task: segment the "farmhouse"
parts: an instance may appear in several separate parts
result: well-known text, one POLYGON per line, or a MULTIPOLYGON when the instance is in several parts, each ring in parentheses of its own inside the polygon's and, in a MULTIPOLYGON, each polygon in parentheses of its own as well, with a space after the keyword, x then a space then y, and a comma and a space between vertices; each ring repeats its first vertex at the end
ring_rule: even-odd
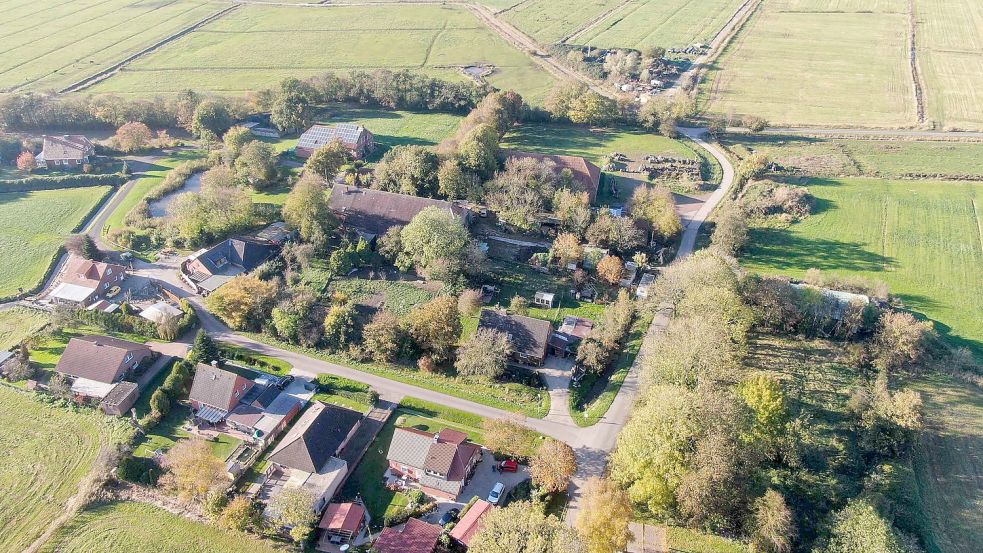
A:
POLYGON ((450 429, 444 429, 435 434, 412 428, 396 428, 387 455, 389 473, 418 482, 424 492, 431 496, 453 500, 461 493, 482 456, 481 447, 470 442, 464 433, 450 429))
POLYGON ((450 532, 450 537, 460 544, 466 547, 468 546, 473 536, 481 529, 484 517, 489 512, 495 508, 485 500, 478 499, 464 514, 450 532))
POLYGON ((320 125, 314 125, 302 134, 296 146, 296 155, 306 158, 313 154, 316 150, 327 145, 336 140, 340 141, 351 153, 354 158, 361 159, 374 150, 375 146, 374 136, 365 128, 360 125, 345 123, 340 123, 332 126, 320 125))
POLYGON ((490 309, 483 309, 480 314, 478 328, 485 328, 505 333, 508 337, 513 349, 513 358, 521 363, 538 366, 542 366, 545 361, 552 331, 550 323, 546 321, 490 309))
POLYGON ((506 158, 545 160, 553 161, 558 171, 569 170, 579 189, 588 193, 591 203, 595 202, 600 185, 601 171, 599 167, 582 157, 561 155, 550 155, 512 150, 505 151, 506 158))
POLYGON ((111 289, 123 281, 126 275, 126 268, 120 265, 93 261, 72 255, 67 263, 60 282, 51 293, 49 297, 56 303, 65 303, 87 307, 102 300, 111 289))
POLYGON ((76 168, 90 161, 95 154, 94 144, 86 137, 82 135, 72 135, 50 136, 44 135, 43 140, 43 150, 36 158, 37 167, 50 169, 59 168, 76 168))
POLYGON ((196 369, 195 375, 189 395, 189 399, 196 417, 209 423, 214 424, 224 420, 254 386, 255 382, 241 375, 213 366, 199 363, 196 369))
POLYGON ((393 527, 385 527, 373 545, 373 550, 379 553, 433 553, 436 549, 443 530, 438 526, 421 521, 415 518, 410 518, 401 528, 393 527))
POLYGON ((266 473, 269 481, 282 482, 281 488, 301 488, 312 493, 316 499, 314 510, 319 514, 326 507, 348 473, 347 463, 337 457, 345 448, 361 423, 362 415, 356 411, 315 401, 269 455, 270 465, 266 473))
POLYGON ((332 191, 329 203, 330 208, 344 225, 365 234, 370 239, 384 234, 389 229, 395 226, 404 226, 425 208, 433 206, 449 212, 462 219, 469 226, 472 220, 471 211, 454 203, 433 199, 343 185, 335 185, 332 191))
POLYGON ((182 276, 199 294, 206 295, 214 291, 236 276, 249 272, 277 254, 280 249, 280 244, 266 240, 250 237, 238 237, 227 239, 209 248, 200 250, 188 257, 181 265, 182 276))
MULTIPOLYGON (((151 357, 154 353, 145 345, 105 336, 89 335, 70 339, 54 370, 73 380, 72 392, 76 399, 81 401, 102 400, 110 395, 121 382, 123 378, 130 376, 142 361, 151 357)), ((117 402, 116 408, 124 406, 130 392, 120 391, 112 395, 112 401, 117 402)))

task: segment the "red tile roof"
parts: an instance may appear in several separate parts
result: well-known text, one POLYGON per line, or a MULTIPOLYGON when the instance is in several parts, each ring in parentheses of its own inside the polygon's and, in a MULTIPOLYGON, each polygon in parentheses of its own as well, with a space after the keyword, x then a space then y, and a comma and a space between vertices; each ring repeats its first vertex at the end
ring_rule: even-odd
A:
POLYGON ((90 335, 71 339, 65 349, 55 368, 56 372, 104 383, 112 383, 118 381, 128 365, 151 354, 151 350, 145 345, 110 337, 90 335))
POLYGON ((67 283, 90 287, 97 287, 102 283, 114 280, 121 274, 125 274, 126 268, 120 265, 92 261, 72 255, 67 264, 61 280, 67 283))
POLYGON ((491 511, 494 507, 489 503, 483 500, 479 499, 469 508, 465 514, 450 532, 450 536, 460 542, 467 546, 472 538, 481 528, 483 518, 487 512, 491 511))
POLYGON ((361 505, 354 503, 333 503, 328 506, 323 515, 319 524, 319 528, 329 530, 342 530, 350 532, 354 534, 358 532, 364 518, 365 510, 361 505))
POLYGON ((598 166, 579 156, 551 155, 523 151, 507 150, 506 157, 522 159, 529 158, 540 160, 549 160, 555 163, 558 171, 564 169, 569 169, 584 191, 587 191, 591 202, 595 201, 599 188, 601 171, 598 166))
POLYGON ((402 529, 385 528, 373 545, 374 550, 380 553, 433 553, 439 540, 442 530, 439 526, 427 523, 411 517, 402 529))

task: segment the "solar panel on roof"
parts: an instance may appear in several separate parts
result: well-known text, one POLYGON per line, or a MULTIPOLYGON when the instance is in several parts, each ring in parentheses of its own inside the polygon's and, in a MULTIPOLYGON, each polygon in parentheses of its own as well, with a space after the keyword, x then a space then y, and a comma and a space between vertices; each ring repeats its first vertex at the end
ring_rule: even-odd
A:
POLYGON ((349 145, 355 145, 360 135, 364 129, 359 125, 343 123, 332 126, 327 126, 317 125, 310 128, 302 136, 297 146, 310 148, 323 146, 337 139, 349 145))

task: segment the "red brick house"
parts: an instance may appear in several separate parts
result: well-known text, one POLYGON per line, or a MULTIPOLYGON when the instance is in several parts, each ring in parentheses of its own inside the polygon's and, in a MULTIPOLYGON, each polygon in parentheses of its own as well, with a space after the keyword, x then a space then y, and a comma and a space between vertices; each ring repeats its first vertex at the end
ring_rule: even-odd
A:
POLYGON ((43 150, 36 158, 36 163, 39 168, 55 169, 60 168, 77 168, 89 162, 95 154, 94 144, 86 137, 82 135, 72 135, 50 136, 44 135, 43 140, 43 150))
POLYGON ((251 388, 255 385, 254 381, 237 374, 210 365, 198 364, 189 396, 196 417, 213 424, 224 420, 251 388))
POLYGON ((70 339, 54 370, 73 380, 72 391, 76 399, 81 401, 102 400, 146 358, 151 357, 153 353, 148 346, 111 337, 89 335, 70 339))
POLYGON ((419 483, 424 492, 432 496, 451 500, 455 500, 465 487, 482 455, 480 446, 470 442, 464 433, 449 428, 433 434, 412 428, 396 428, 387 455, 390 471, 395 474, 409 478, 419 483))
POLYGON ((121 284, 125 279, 127 270, 125 266, 93 261, 72 255, 69 259, 61 277, 61 281, 51 293, 49 297, 57 303, 77 304, 83 307, 87 307, 104 299, 106 295, 113 287, 121 284))
POLYGON ((314 125, 302 134, 295 149, 296 156, 307 158, 317 150, 337 140, 341 142, 350 152, 355 159, 362 159, 375 149, 374 135, 361 125, 346 123, 341 123, 333 125, 314 125))
POLYGON ((550 155, 510 150, 505 152, 506 158, 526 159, 531 158, 539 161, 548 160, 554 163, 558 172, 567 169, 571 171, 573 177, 581 191, 587 191, 591 204, 595 202, 600 186, 601 171, 599 167, 582 157, 561 155, 550 155))

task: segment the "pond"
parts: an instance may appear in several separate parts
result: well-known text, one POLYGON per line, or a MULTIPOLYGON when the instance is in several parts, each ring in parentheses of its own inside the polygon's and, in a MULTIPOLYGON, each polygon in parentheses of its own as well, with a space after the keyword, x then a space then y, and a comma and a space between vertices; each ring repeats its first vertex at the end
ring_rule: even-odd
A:
POLYGON ((199 192, 201 189, 201 178, 203 173, 198 173, 191 175, 182 187, 149 204, 150 213, 152 217, 163 217, 167 216, 175 199, 181 194, 191 192, 199 192))

